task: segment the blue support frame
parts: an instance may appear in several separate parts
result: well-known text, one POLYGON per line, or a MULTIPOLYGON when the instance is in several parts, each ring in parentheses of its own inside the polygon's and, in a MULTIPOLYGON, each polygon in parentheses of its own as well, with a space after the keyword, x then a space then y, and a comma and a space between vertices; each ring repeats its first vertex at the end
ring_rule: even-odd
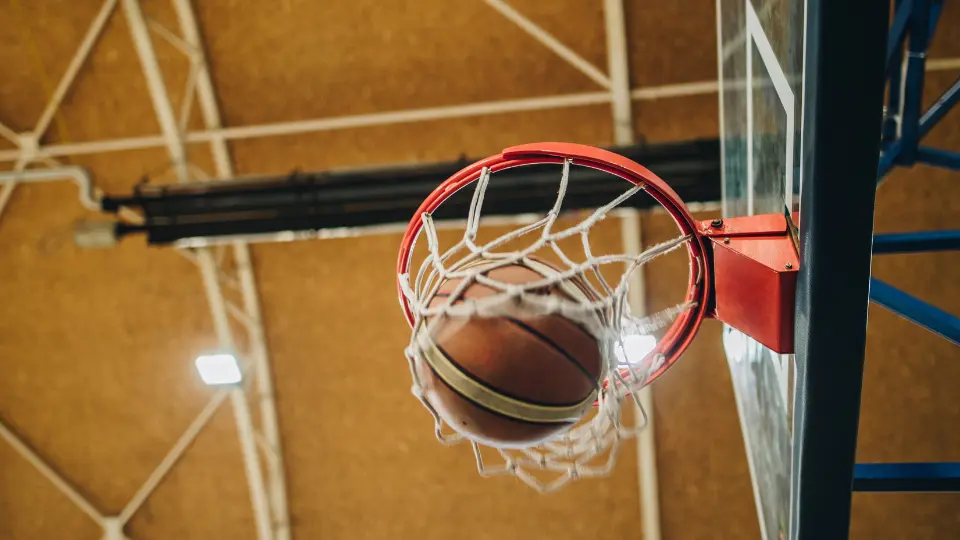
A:
POLYGON ((888 37, 885 68, 889 81, 889 93, 884 124, 882 130, 882 155, 878 169, 878 181, 882 181, 895 165, 911 166, 918 161, 931 165, 957 170, 960 166, 960 153, 921 147, 920 142, 943 117, 960 99, 960 78, 921 116, 926 59, 926 52, 937 25, 942 7, 942 0, 895 0, 895 13, 888 37), (909 33, 906 69, 901 69, 904 44, 909 33))
POLYGON ((945 338, 955 344, 960 346, 960 318, 946 312, 875 278, 871 278, 870 299, 874 302, 945 338))
MULTIPOLYGON (((912 148, 915 156, 919 143, 960 100, 960 77, 959 77, 918 120, 915 129, 907 130, 905 120, 901 118, 905 130, 901 138, 895 139, 898 124, 897 119, 898 115, 891 113, 892 108, 888 107, 883 130, 884 139, 883 146, 883 151, 878 168, 878 182, 883 180, 895 165, 909 166, 916 162, 907 160, 904 156, 904 148, 912 148), (907 132, 911 134, 908 139, 907 132)), ((890 77, 890 102, 892 107, 894 98, 900 100, 900 72, 895 70, 895 76, 890 77)), ((956 154, 951 152, 941 151, 935 151, 947 154, 956 154)))
POLYGON ((873 255, 886 254, 960 250, 960 229, 956 230, 949 230, 927 231, 907 233, 882 234, 874 236, 873 245, 873 255))
MULTIPOLYGON (((921 141, 960 100, 960 78, 920 117, 927 47, 934 33, 942 8, 943 0, 895 0, 895 12, 886 49, 886 71, 889 82, 889 100, 881 133, 883 153, 878 164, 878 183, 882 181, 894 166, 911 166, 918 162, 947 169, 960 170, 960 153, 919 145, 921 141), (909 33, 907 69, 901 69, 905 37, 909 33)), ((853 490, 875 492, 960 492, 960 463, 890 463, 886 464, 857 464, 854 469, 853 490)), ((914 297, 876 278, 871 278, 869 296, 872 301, 947 339, 960 346, 960 318, 914 297)), ((936 251, 960 250, 960 229, 875 235, 872 254, 910 253, 936 251)))
POLYGON ((871 254, 909 253, 960 249, 960 230, 877 235, 871 244, 875 186, 867 180, 874 170, 878 183, 896 166, 910 166, 917 162, 953 169, 960 169, 960 153, 923 146, 919 143, 960 99, 960 78, 924 113, 922 103, 927 48, 940 16, 943 0, 892 0, 895 11, 886 48, 884 40, 889 20, 889 1, 808 0, 802 146, 805 158, 801 180, 800 265, 797 288, 796 371, 790 540, 820 540, 847 539, 849 532, 851 491, 960 491, 960 463, 854 464, 864 357, 867 298, 960 344, 960 319, 874 278, 868 279, 871 254), (887 108, 882 123, 875 112, 883 102, 884 75, 889 80, 887 108), (877 159, 876 133, 880 130, 882 155, 877 159), (836 128, 835 118, 844 118, 843 130, 836 128), (901 68, 906 47, 906 68, 901 68))
POLYGON ((917 162, 923 163, 929 165, 952 170, 960 170, 960 153, 927 147, 918 147, 916 157, 917 162))
MULTIPOLYGON (((918 116, 922 101, 926 54, 942 10, 943 0, 895 0, 895 14, 890 28, 886 50, 886 71, 889 77, 889 99, 882 131, 882 154, 878 167, 878 182, 883 180, 894 166, 911 166, 917 162, 952 170, 960 170, 960 152, 921 146, 920 142, 960 101, 960 76, 950 86, 922 116, 918 116), (904 42, 909 33, 906 69, 898 69, 903 57, 904 42)), ((873 279, 870 299, 957 344, 958 318, 913 297, 887 284, 873 279)), ((960 231, 931 231, 877 236, 873 250, 874 254, 960 249, 960 231)))
POLYGON ((852 491, 869 492, 953 492, 960 491, 960 463, 886 463, 882 464, 856 464, 852 491))

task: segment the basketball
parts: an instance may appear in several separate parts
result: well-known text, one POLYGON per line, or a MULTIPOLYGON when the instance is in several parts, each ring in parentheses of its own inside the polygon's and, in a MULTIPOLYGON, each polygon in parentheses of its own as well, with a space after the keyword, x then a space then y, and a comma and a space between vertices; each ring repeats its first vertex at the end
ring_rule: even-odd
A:
MULTIPOLYGON (((431 326, 431 343, 425 349, 418 367, 426 400, 449 426, 473 441, 500 448, 515 448, 536 445, 556 436, 573 426, 592 406, 604 375, 601 350, 597 340, 581 325, 559 314, 532 316, 506 315, 490 317, 457 317, 444 315, 431 326)), ((487 277, 504 283, 519 284, 536 281, 557 270, 536 260, 539 272, 518 263, 483 272, 487 277)), ((547 295, 561 295, 568 299, 582 299, 591 297, 583 283, 571 280, 533 293, 547 295)), ((490 296, 500 291, 482 284, 473 282, 453 303, 490 296)), ((443 282, 431 302, 431 308, 448 301, 461 282, 456 279, 443 282)))

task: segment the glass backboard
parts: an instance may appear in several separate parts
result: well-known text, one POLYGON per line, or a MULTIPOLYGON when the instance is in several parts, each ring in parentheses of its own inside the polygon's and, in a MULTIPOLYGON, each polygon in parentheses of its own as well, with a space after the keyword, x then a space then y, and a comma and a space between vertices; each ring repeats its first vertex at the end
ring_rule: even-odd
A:
MULTIPOLYGON (((785 214, 794 230, 799 220, 799 179, 805 8, 806 0, 717 0, 723 211, 725 217, 775 213, 785 214)), ((788 537, 791 485, 792 425, 795 365, 792 355, 779 355, 728 326, 724 331, 724 345, 732 378, 757 505, 762 538, 772 540, 788 537)))

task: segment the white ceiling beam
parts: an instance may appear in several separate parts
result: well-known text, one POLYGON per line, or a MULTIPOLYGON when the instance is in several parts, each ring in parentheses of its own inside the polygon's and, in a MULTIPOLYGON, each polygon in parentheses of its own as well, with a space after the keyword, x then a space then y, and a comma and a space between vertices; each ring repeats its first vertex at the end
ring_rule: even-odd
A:
POLYGON ((190 179, 185 145, 178 128, 173 108, 167 90, 163 74, 160 67, 145 18, 138 0, 124 0, 123 4, 125 13, 133 42, 140 61, 142 72, 147 82, 149 94, 162 132, 164 143, 173 162, 173 166, 179 182, 186 182, 190 179))
MULTIPOLYGON (((484 102, 468 104, 403 110, 336 117, 332 117, 203 130, 184 133, 182 137, 187 143, 209 143, 219 138, 235 140, 359 128, 500 114, 578 107, 612 103, 611 92, 587 92, 583 93, 484 102)), ((155 135, 42 146, 35 151, 36 159, 66 156, 74 156, 162 147, 167 143, 163 135, 155 135)), ((647 101, 716 93, 719 87, 717 80, 633 88, 629 94, 633 100, 647 101)), ((927 71, 960 71, 960 58, 942 59, 931 59, 926 62, 927 71)), ((23 157, 23 150, 0 150, 0 161, 13 162, 23 157)), ((746 88, 746 81, 729 81, 730 88, 746 88)), ((9 136, 19 137, 10 130, 9 136)))
MULTIPOLYGON (((647 424, 637 435, 637 456, 638 487, 640 503, 641 539, 646 540, 661 540, 661 530, 658 475, 656 451, 653 400, 651 386, 647 386, 638 391, 639 403, 634 412, 637 416, 646 415, 647 424)), ((620 209, 621 241, 624 254, 634 256, 639 255, 643 250, 640 213, 635 209, 620 209)), ((646 317, 645 266, 641 265, 631 274, 628 292, 628 302, 631 314, 635 317, 646 317)))
POLYGON ((488 5, 514 24, 576 69, 605 89, 611 89, 611 79, 599 69, 560 41, 551 34, 545 30, 502 0, 482 0, 488 5))
POLYGON ((618 145, 628 145, 633 144, 635 137, 633 125, 630 80, 629 73, 628 50, 623 0, 604 0, 604 7, 605 29, 608 65, 610 75, 612 99, 612 111, 614 134, 614 142, 618 145))

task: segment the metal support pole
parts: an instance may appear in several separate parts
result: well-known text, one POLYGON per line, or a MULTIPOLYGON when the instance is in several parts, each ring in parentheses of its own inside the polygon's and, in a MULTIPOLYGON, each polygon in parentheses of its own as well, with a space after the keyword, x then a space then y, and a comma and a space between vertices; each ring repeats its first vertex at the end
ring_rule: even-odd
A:
POLYGON ((907 233, 880 234, 874 236, 873 247, 873 254, 906 253, 956 250, 960 250, 960 230, 937 230, 935 231, 927 231, 907 233))
POLYGON ((956 345, 960 345, 960 318, 957 317, 918 299, 876 278, 872 278, 870 284, 870 299, 880 305, 943 337, 956 345))
POLYGON ((960 463, 883 463, 881 464, 856 464, 855 469, 855 475, 853 485, 853 490, 863 492, 960 492, 960 463))
POLYGON ((612 98, 612 112, 614 132, 614 142, 618 145, 628 145, 634 143, 634 135, 629 75, 628 50, 623 0, 604 0, 605 31, 607 48, 608 70, 610 75, 612 98))
POLYGON ((960 100, 960 76, 954 82, 936 101, 923 115, 920 119, 919 134, 920 138, 925 137, 929 132, 960 100))
POLYGON ((898 158, 904 164, 912 165, 916 158, 916 151, 921 135, 918 129, 921 111, 925 69, 926 54, 929 41, 927 37, 929 29, 929 0, 911 0, 914 8, 911 12, 909 27, 910 32, 907 56, 906 73, 900 135, 902 143, 898 158))
MULTIPOLYGON (((250 334, 252 361, 255 369, 260 421, 264 439, 268 447, 266 466, 268 472, 267 485, 273 518, 272 523, 276 540, 290 540, 290 523, 286 492, 285 471, 274 393, 271 368, 250 251, 246 242, 233 242, 234 257, 243 303, 244 314, 250 334)), ((197 22, 190 0, 172 0, 185 43, 192 49, 193 61, 197 63, 197 95, 206 129, 221 129, 221 117, 209 68, 205 56, 197 22)), ((210 140, 217 177, 234 178, 234 170, 225 138, 217 137, 210 140)))
MULTIPOLYGON (((124 0, 123 5, 133 39, 168 151, 173 162, 179 182, 187 182, 190 178, 184 141, 179 131, 176 119, 156 56, 145 19, 138 0, 124 0)), ((242 386, 229 390, 234 411, 259 540, 273 540, 273 535, 269 506, 257 450, 249 404, 242 386)), ((208 249, 200 249, 197 257, 220 345, 225 351, 236 352, 219 281, 216 262, 208 249)))
POLYGON ((166 88, 165 82, 142 10, 138 0, 123 0, 124 10, 136 50, 139 57, 143 73, 148 85, 148 89, 163 135, 164 142, 172 160, 178 178, 182 183, 189 179, 186 149, 178 128, 176 118, 166 88))
MULTIPOLYGON (((258 455, 249 403, 243 386, 234 386, 229 392, 240 443, 258 536, 258 540, 273 540, 273 530, 271 522, 269 504, 260 461, 258 455)), ((221 348, 235 353, 235 348, 225 303, 222 294, 216 262, 209 248, 198 249, 198 261, 216 332, 221 348)))
POLYGON ((886 36, 888 31, 889 3, 875 0, 808 0, 806 14, 802 144, 805 157, 801 174, 800 268, 797 285, 796 379, 793 439, 790 540, 846 540, 849 536, 851 495, 863 373, 875 198, 874 178, 878 167, 877 137, 881 127, 886 36), (846 129, 836 130, 837 118, 843 118, 846 129))
MULTIPOLYGON (((647 425, 637 436, 637 447, 638 481, 642 535, 642 540, 660 540, 662 536, 660 514, 658 472, 657 466, 652 386, 647 386, 639 391, 640 405, 647 416, 647 425)), ((624 254, 636 256, 642 252, 641 220, 639 212, 634 209, 622 209, 620 214, 621 226, 621 240, 624 254)), ((641 317, 646 315, 646 306, 644 272, 644 266, 639 266, 632 275, 628 295, 630 311, 634 316, 641 317)), ((635 410, 634 414, 641 415, 641 410, 635 410)))
POLYGON ((950 170, 960 170, 960 153, 933 148, 920 146, 917 150, 916 158, 918 162, 937 167, 950 170))

